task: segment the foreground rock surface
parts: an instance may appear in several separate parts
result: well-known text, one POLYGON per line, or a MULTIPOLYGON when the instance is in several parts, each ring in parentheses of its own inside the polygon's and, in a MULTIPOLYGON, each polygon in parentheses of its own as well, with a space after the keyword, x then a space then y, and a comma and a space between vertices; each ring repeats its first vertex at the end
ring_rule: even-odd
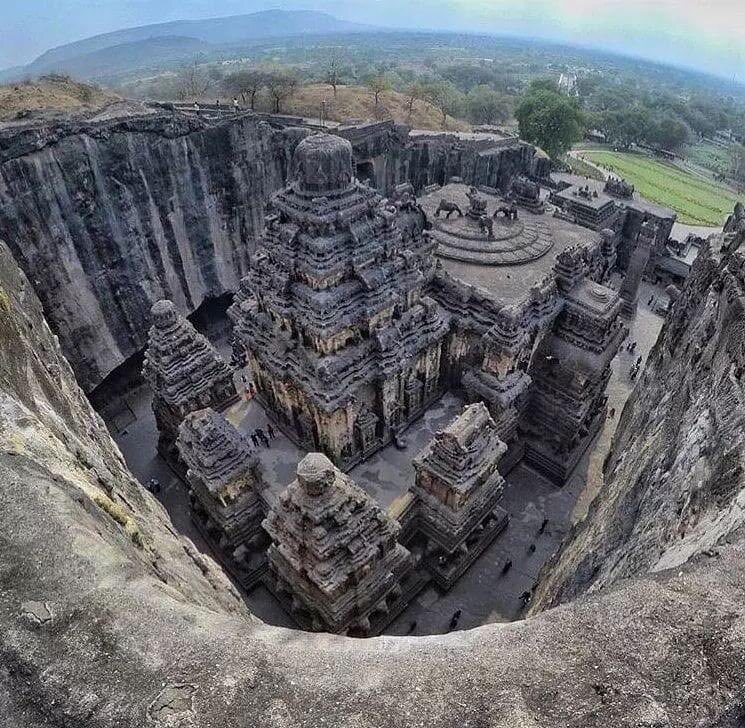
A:
MULTIPOLYGON (((214 562, 176 534, 161 506, 133 480, 103 425, 87 403, 42 316, 40 304, 4 246, 0 251, 0 526, 0 714, 8 728, 66 726, 437 726, 738 726, 745 717, 742 688, 745 683, 745 544, 733 528, 714 550, 672 570, 624 581, 522 622, 423 638, 348 639, 270 628, 252 617, 214 562)), ((675 410, 666 415, 659 426, 673 429, 675 410)), ((693 395, 704 377, 690 380, 693 395)))
POLYGON ((605 468, 605 485, 586 518, 569 537, 560 555, 546 566, 548 574, 534 599, 534 611, 572 599, 583 592, 601 590, 623 579, 647 572, 675 569, 697 555, 706 554, 711 566, 720 560, 726 544, 741 539, 745 513, 745 258, 742 253, 722 253, 725 236, 714 236, 701 253, 660 334, 637 385, 624 410, 605 468))

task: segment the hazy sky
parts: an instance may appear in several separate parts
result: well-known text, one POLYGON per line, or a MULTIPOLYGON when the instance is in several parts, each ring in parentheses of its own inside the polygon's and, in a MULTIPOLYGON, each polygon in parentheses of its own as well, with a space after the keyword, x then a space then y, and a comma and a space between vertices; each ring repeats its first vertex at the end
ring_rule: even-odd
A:
POLYGON ((177 19, 211 17, 250 12, 274 7, 324 10, 345 19, 391 26, 467 30, 537 37, 594 46, 703 69, 745 81, 745 0, 501 0, 84 0, 83 0, 0 0, 3 11, 0 29, 0 67, 25 64, 48 48, 95 34, 130 26, 177 19))

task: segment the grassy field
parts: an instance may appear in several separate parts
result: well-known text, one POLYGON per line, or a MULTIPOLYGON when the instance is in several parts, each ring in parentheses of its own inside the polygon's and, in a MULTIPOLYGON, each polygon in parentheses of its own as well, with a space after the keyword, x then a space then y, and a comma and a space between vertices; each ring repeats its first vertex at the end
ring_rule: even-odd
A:
POLYGON ((602 173, 593 166, 580 159, 566 155, 561 160, 568 165, 572 173, 578 175, 588 177, 602 182, 605 178, 602 173))
POLYGON ((685 147, 684 156, 693 163, 698 165, 713 172, 727 172, 730 166, 730 150, 717 146, 708 142, 702 142, 685 147))
POLYGON ((637 192, 643 197, 658 204, 671 208, 677 212, 679 221, 687 224, 720 226, 732 210, 738 198, 729 190, 695 175, 686 172, 669 164, 638 154, 603 151, 585 151, 582 156, 634 184, 637 192))

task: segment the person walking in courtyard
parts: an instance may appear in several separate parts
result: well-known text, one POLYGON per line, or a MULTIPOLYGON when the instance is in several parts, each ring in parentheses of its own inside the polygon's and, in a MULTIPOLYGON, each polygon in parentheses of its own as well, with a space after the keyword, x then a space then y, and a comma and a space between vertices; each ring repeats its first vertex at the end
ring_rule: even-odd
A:
POLYGON ((459 607, 453 614, 450 621, 448 631, 449 632, 453 631, 457 626, 462 613, 462 611, 459 607))
POLYGON ((271 423, 267 423, 267 432, 270 439, 272 441, 275 437, 276 433, 271 423))
POLYGON ((269 440, 266 434, 262 428, 257 428, 256 433, 259 440, 263 443, 265 447, 269 448, 270 444, 269 440))

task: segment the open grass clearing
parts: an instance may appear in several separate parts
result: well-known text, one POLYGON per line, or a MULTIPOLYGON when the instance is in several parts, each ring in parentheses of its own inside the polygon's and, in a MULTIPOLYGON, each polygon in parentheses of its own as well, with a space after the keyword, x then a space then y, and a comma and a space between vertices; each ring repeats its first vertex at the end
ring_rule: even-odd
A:
POLYGON ((581 153, 583 157, 633 184, 640 195, 650 201, 677 211, 679 221, 687 224, 698 225, 721 226, 739 198, 728 189, 662 161, 651 158, 641 154, 609 151, 589 151, 581 153))

